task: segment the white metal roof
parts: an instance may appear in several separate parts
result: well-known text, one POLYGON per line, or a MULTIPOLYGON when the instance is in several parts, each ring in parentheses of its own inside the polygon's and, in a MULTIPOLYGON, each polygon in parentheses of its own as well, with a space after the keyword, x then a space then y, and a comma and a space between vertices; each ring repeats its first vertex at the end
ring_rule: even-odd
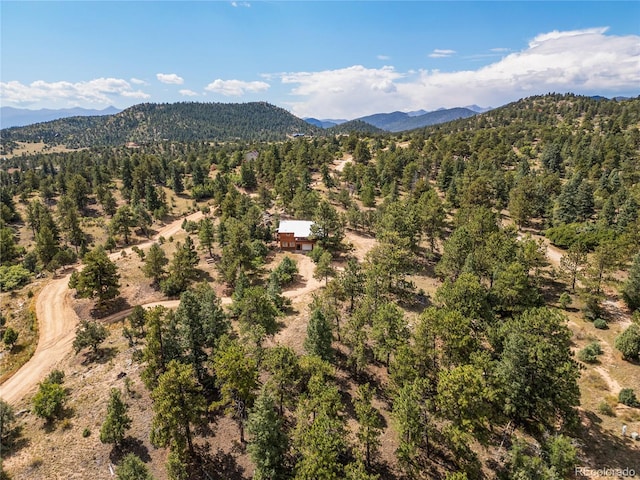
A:
POLYGON ((278 233, 293 233, 295 238, 309 237, 311 234, 311 227, 314 223, 313 221, 297 220, 281 220, 278 229, 278 233))

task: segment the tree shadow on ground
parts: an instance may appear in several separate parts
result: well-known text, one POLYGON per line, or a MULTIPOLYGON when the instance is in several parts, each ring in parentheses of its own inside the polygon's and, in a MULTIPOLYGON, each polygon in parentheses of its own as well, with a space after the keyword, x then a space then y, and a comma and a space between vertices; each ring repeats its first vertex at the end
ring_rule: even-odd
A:
MULTIPOLYGON (((52 433, 60 426, 62 430, 66 430, 72 426, 71 421, 75 414, 75 410, 73 407, 66 405, 68 406, 63 406, 55 416, 49 419, 45 419, 45 423, 43 425, 43 430, 48 434, 52 433)), ((69 389, 66 389, 68 394, 69 389)))
POLYGON ((9 350, 8 348, 8 352, 13 355, 16 355, 24 351, 26 347, 25 345, 21 344, 14 344, 9 350))
POLYGON ((207 271, 200 269, 196 269, 196 281, 199 282, 204 282, 211 283, 215 282, 215 280, 208 271, 207 271))
POLYGON ((5 459, 17 453, 22 449, 30 446, 31 442, 27 437, 23 436, 22 432, 23 426, 19 425, 14 427, 11 433, 2 439, 2 444, 0 448, 0 459, 5 459))
MULTIPOLYGON (((552 304, 557 302, 559 298, 567 289, 567 285, 563 282, 555 278, 548 276, 543 276, 537 286, 544 304, 552 304)), ((575 296, 576 292, 570 292, 575 296)))
POLYGON ((147 447, 140 439, 128 436, 129 437, 124 438, 121 447, 113 447, 109 456, 110 461, 115 465, 119 464, 127 454, 132 453, 139 457, 144 463, 148 463, 152 460, 147 447))
POLYGON ((117 355, 118 349, 114 347, 101 347, 95 352, 91 351, 86 353, 81 365, 85 366, 92 363, 105 364, 114 359, 117 355))
POLYGON ((602 420, 593 412, 587 411, 583 413, 587 419, 581 426, 576 433, 582 444, 582 450, 591 463, 587 465, 585 459, 583 464, 577 466, 588 467, 592 469, 632 469, 640 473, 640 442, 633 440, 629 437, 624 437, 620 434, 614 434, 602 428, 602 420))
POLYGON ((100 319, 112 315, 121 311, 126 310, 133 308, 124 297, 119 297, 102 305, 96 305, 90 312, 91 317, 95 319, 100 319))
POLYGON ((244 480, 244 468, 238 464, 235 457, 230 453, 219 449, 215 452, 211 452, 209 442, 195 447, 198 461, 198 465, 193 466, 190 473, 190 478, 197 479, 201 478, 209 480, 213 479, 220 480, 244 480))

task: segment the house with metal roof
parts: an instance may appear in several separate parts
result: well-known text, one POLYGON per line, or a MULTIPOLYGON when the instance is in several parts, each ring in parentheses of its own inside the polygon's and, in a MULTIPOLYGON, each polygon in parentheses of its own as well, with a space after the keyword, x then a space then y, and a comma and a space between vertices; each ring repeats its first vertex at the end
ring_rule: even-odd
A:
POLYGON ((312 250, 316 240, 312 238, 312 233, 311 228, 314 223, 313 221, 299 220, 281 220, 278 227, 277 236, 280 248, 285 250, 302 251, 308 251, 312 250))

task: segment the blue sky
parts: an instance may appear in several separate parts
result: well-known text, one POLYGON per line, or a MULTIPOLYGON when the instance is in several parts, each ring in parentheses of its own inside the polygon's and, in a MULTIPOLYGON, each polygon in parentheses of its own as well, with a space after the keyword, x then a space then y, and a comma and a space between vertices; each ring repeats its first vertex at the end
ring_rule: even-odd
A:
POLYGON ((301 117, 353 118, 374 113, 472 105, 498 106, 529 95, 551 92, 637 96, 640 92, 640 1, 538 2, 327 1, 311 2, 223 1, 174 2, 164 1, 42 2, 1 0, 0 105, 25 108, 104 107, 112 105, 122 109, 137 103, 189 101, 224 102, 269 101, 301 117))

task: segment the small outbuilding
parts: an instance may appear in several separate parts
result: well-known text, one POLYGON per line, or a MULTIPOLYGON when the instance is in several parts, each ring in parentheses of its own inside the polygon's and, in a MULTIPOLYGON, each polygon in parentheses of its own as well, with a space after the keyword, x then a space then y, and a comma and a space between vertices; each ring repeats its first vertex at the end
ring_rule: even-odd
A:
POLYGON ((285 250, 302 251, 311 251, 315 243, 315 239, 311 238, 312 233, 311 228, 314 223, 313 221, 297 220, 281 220, 279 224, 277 235, 280 248, 285 250))

